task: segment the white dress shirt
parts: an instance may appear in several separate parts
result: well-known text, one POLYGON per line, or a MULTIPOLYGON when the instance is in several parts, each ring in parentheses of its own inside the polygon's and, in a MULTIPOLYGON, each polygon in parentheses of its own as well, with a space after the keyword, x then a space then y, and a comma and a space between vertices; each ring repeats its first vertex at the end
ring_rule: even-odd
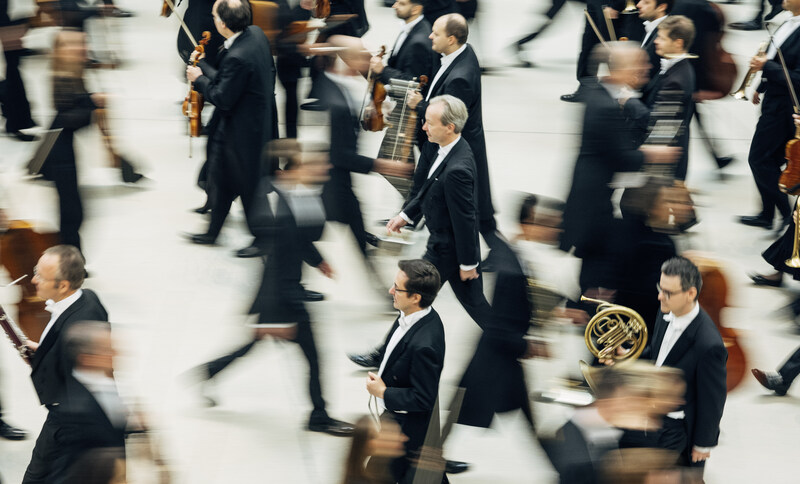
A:
MULTIPOLYGON (((682 316, 675 316, 672 312, 663 316, 663 319, 669 323, 666 329, 656 361, 655 366, 659 367, 663 366, 665 360, 677 341, 681 336, 685 330, 697 316, 700 310, 699 304, 695 302, 694 307, 686 314, 682 316)), ((667 416, 674 419, 682 419, 686 417, 684 411, 680 410, 678 411, 670 412, 667 416)))
POLYGON ((235 40, 236 39, 240 36, 242 32, 237 32, 223 42, 223 45, 225 49, 230 49, 230 48, 235 40))
POLYGON ((644 46, 653 32, 663 20, 667 18, 666 15, 652 21, 644 21, 645 36, 640 46, 644 46))
POLYGON ((440 66, 433 80, 429 86, 425 101, 426 100, 427 102, 430 98, 434 88, 437 82, 442 76, 447 69, 453 62, 458 56, 466 50, 467 44, 463 44, 459 49, 448 55, 442 55, 440 66))
POLYGON ((62 299, 61 301, 55 302, 51 299, 47 300, 45 304, 45 309, 51 313, 51 317, 39 340, 40 346, 44 339, 60 316, 75 302, 81 297, 83 293, 82 289, 78 289, 76 292, 66 298, 62 299))
MULTIPOLYGON (((393 351, 402 339, 413 326, 415 324, 430 313, 432 308, 428 307, 405 316, 401 311, 398 320, 399 326, 392 334, 387 345, 385 352, 378 371, 378 376, 381 377, 388 361, 393 351)), ((383 398, 378 398, 379 405, 384 409, 386 408, 383 398)))
POLYGON ((400 50, 403 44, 409 35, 411 30, 425 18, 421 14, 418 18, 408 23, 404 23, 403 27, 398 37, 392 50, 391 56, 395 56, 400 50))
POLYGON ((770 42, 766 57, 770 60, 774 60, 776 58, 777 50, 775 46, 781 47, 784 42, 800 27, 800 15, 792 17, 782 24, 776 31, 773 36, 772 42, 770 42))

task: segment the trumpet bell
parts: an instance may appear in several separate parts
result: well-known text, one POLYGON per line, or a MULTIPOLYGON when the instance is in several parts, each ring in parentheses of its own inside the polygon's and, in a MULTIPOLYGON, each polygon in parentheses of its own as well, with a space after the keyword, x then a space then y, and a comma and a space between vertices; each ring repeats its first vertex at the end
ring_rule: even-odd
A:
POLYGON ((621 13, 630 15, 631 14, 638 14, 638 9, 634 0, 628 0, 626 4, 626 6, 621 13))

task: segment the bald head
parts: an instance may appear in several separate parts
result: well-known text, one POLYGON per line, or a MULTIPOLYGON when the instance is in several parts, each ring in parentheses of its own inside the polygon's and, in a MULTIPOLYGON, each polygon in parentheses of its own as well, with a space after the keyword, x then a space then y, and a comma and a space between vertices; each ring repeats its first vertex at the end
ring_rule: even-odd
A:
POLYGON ((648 54, 635 42, 625 41, 621 42, 607 42, 607 47, 599 44, 592 55, 597 64, 606 63, 610 74, 603 80, 612 83, 626 85, 633 89, 637 89, 645 84, 648 80, 648 72, 650 67, 648 54))
POLYGON ((432 41, 432 47, 435 52, 448 55, 456 51, 467 42, 469 30, 466 19, 461 14, 448 14, 438 18, 435 22, 432 28, 432 32, 430 37, 432 41))
POLYGON ((216 0, 212 11, 217 29, 223 37, 228 38, 234 34, 245 30, 252 22, 252 15, 251 6, 249 0, 216 0))

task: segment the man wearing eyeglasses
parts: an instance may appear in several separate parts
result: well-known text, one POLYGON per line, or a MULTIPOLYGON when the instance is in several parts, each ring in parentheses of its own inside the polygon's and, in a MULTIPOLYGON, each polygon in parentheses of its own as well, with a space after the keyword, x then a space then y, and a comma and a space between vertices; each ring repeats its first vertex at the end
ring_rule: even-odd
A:
POLYGON ((659 440, 660 447, 680 452, 678 464, 702 469, 712 450, 718 444, 719 426, 726 399, 726 371, 727 351, 717 328, 706 312, 699 306, 697 298, 702 286, 702 278, 696 265, 684 257, 675 257, 662 264, 660 281, 658 285, 660 308, 652 337, 642 356, 651 360, 658 366, 666 366, 682 369, 686 383, 685 405, 665 417, 659 440))
POLYGON ((438 427, 438 415, 433 415, 438 409, 436 404, 445 351, 444 329, 439 315, 431 306, 441 286, 439 273, 433 264, 424 259, 400 261, 394 283, 389 292, 393 298, 393 306, 401 312, 390 330, 380 355, 380 365, 377 373, 369 372, 366 387, 371 396, 376 397, 379 410, 383 411, 381 419, 391 418, 397 421, 408 440, 405 444, 405 455, 393 461, 391 465, 391 473, 396 482, 410 482, 411 459, 416 457, 425 440, 429 423, 434 422, 438 427))
MULTIPOLYGON (((81 321, 108 321, 108 314, 94 291, 81 288, 86 274, 83 256, 75 246, 59 245, 46 250, 35 267, 33 281, 39 298, 46 301, 46 308, 52 315, 37 343, 29 340, 28 344, 34 352, 30 360, 32 381, 41 403, 50 411, 58 405, 72 371, 72 367, 64 347, 62 335, 74 324, 81 321)), ((53 482, 53 464, 57 449, 55 437, 59 427, 49 412, 33 450, 32 457, 22 482, 26 484, 53 482)))

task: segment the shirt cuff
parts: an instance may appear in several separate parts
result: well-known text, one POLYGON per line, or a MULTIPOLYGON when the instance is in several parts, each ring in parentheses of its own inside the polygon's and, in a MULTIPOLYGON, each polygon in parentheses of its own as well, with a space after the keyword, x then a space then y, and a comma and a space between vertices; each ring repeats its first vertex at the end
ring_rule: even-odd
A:
POLYGON ((699 453, 710 453, 712 449, 716 448, 714 447, 707 447, 693 446, 693 451, 695 451, 699 453))
POLYGON ((413 222, 404 212, 400 212, 400 217, 404 219, 408 224, 413 224, 413 222))
POLYGON ((479 264, 475 264, 473 265, 460 265, 459 267, 461 271, 470 271, 478 267, 479 264))

